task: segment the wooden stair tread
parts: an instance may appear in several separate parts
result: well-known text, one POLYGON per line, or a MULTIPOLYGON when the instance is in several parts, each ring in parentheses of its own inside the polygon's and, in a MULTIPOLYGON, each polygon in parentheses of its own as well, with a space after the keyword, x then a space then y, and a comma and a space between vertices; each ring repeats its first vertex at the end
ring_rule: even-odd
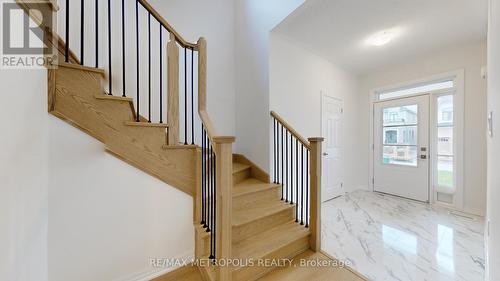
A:
POLYGON ((157 127, 168 128, 168 124, 162 123, 158 123, 140 122, 132 121, 128 121, 123 123, 128 126, 146 127, 157 127))
POLYGON ((263 232, 236 243, 233 246, 233 257, 241 259, 252 258, 256 258, 256 259, 264 257, 268 254, 297 240, 307 236, 310 234, 309 229, 294 222, 289 222, 263 232))
POLYGON ((249 165, 236 162, 233 162, 233 174, 235 174, 250 168, 252 167, 249 165))
POLYGON ((133 102, 133 99, 128 97, 115 96, 104 94, 98 94, 100 95, 95 95, 96 100, 97 99, 104 100, 111 100, 127 102, 133 102))
POLYGON ((232 226, 240 226, 251 222, 280 212, 294 207, 296 206, 279 200, 271 200, 269 201, 259 201, 254 204, 250 207, 239 209, 233 207, 232 226))
POLYGON ((279 184, 269 183, 264 182, 254 178, 249 178, 237 184, 233 187, 233 197, 236 197, 256 192, 263 191, 274 188, 281 186, 279 184))
POLYGON ((73 63, 62 62, 58 62, 57 65, 59 67, 71 68, 73 69, 87 71, 99 73, 99 74, 104 75, 105 73, 104 69, 96 68, 73 63))
POLYGON ((178 145, 165 145, 161 147, 166 150, 171 149, 195 149, 199 147, 197 145, 193 145, 187 144, 189 145, 180 144, 178 145))

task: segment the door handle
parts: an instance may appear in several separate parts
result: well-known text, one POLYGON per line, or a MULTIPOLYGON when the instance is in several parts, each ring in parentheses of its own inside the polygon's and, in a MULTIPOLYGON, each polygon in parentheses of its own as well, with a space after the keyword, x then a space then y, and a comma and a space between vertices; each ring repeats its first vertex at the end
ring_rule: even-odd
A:
POLYGON ((427 159, 427 155, 420 155, 420 158, 423 160, 427 159))
POLYGON ((328 156, 329 154, 325 152, 323 152, 322 155, 324 156, 328 156))

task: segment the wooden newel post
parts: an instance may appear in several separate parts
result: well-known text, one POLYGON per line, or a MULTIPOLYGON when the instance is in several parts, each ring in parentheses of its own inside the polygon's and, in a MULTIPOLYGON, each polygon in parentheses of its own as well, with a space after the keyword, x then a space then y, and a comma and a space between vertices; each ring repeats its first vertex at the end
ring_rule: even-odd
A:
MULTIPOLYGON (((232 188, 233 184, 232 169, 233 158, 232 151, 232 146, 235 139, 234 137, 214 137, 213 141, 215 145, 216 157, 216 241, 216 259, 222 259, 228 261, 231 257, 232 235, 232 219, 231 215, 232 211, 232 188)), ((225 266, 218 268, 216 280, 223 281, 227 281, 231 280, 231 273, 232 271, 230 267, 225 266)))
POLYGON ((167 46, 167 53, 168 75, 167 79, 168 83, 167 94, 167 121, 169 126, 168 129, 168 145, 177 145, 179 142, 179 73, 179 48, 176 42, 175 36, 171 32, 170 36, 170 40, 167 46))
POLYGON ((321 251, 321 185, 322 163, 322 143, 325 138, 318 137, 314 138, 309 138, 310 146, 310 220, 310 249, 316 252, 321 251))
POLYGON ((207 42, 203 37, 198 40, 197 44, 198 52, 198 111, 202 111, 206 110, 206 98, 207 80, 206 82, 207 76, 207 42))

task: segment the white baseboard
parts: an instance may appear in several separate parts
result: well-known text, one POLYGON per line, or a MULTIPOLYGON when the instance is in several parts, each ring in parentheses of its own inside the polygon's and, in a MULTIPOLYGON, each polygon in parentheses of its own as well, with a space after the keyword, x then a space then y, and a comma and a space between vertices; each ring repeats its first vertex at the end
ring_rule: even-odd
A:
MULTIPOLYGON (((161 276, 178 268, 178 267, 155 268, 150 266, 138 272, 122 277, 112 280, 115 281, 149 281, 157 277, 161 276)), ((191 260, 195 257, 193 251, 184 254, 177 257, 172 257, 171 259, 187 260, 191 260)))

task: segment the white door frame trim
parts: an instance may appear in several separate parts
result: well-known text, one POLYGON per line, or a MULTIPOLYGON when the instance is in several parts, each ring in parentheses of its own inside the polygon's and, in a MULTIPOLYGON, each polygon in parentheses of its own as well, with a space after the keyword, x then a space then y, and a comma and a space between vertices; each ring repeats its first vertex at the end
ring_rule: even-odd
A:
MULTIPOLYGON (((431 158, 429 176, 430 198, 431 204, 438 204, 455 210, 464 211, 464 134, 465 114, 464 110, 465 104, 465 69, 456 70, 419 79, 377 88, 370 91, 370 133, 369 162, 370 166, 369 173, 369 185, 374 192, 374 185, 373 183, 374 175, 374 105, 378 100, 379 93, 391 90, 397 90, 429 83, 444 81, 454 79, 454 139, 455 143, 454 150, 455 157, 454 170, 456 185, 456 191, 453 204, 447 204, 436 200, 437 192, 434 185, 435 180, 434 171, 436 163, 436 156, 434 152, 436 145, 434 141, 435 137, 435 133, 433 129, 430 132, 431 141, 429 141, 431 158)), ((436 121, 434 112, 436 109, 436 97, 451 90, 443 90, 428 92, 431 101, 430 105, 431 117, 431 128, 435 127, 436 121)), ((401 98, 422 95, 422 93, 398 97, 401 98)))

